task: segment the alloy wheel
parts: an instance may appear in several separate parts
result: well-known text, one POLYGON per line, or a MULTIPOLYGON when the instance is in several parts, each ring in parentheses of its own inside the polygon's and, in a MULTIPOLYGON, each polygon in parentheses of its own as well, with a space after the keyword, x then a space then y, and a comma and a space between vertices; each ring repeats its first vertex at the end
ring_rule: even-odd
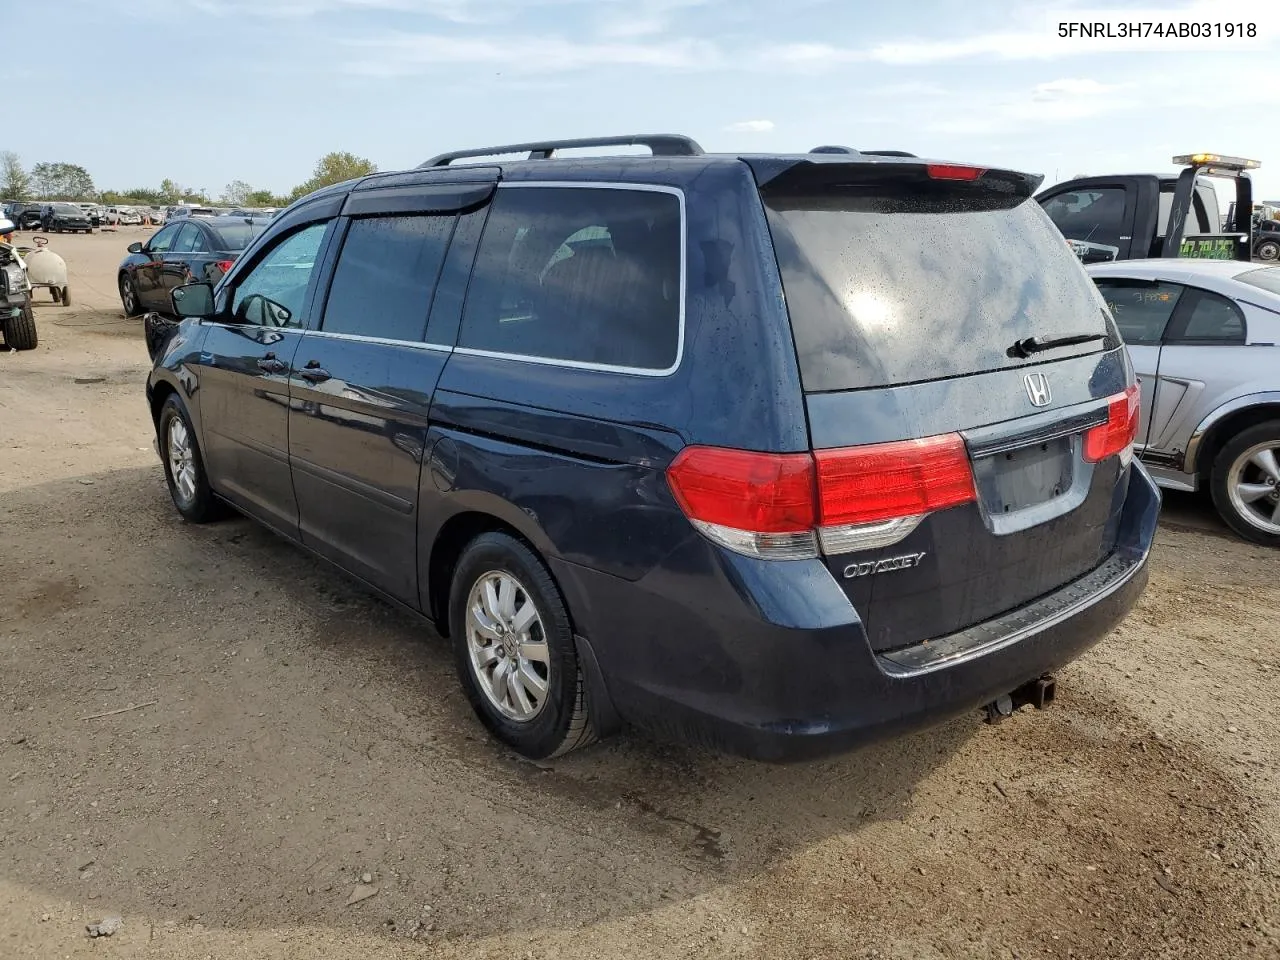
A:
POLYGON ((487 700, 506 718, 518 723, 527 723, 539 715, 548 701, 551 678, 551 659, 541 616, 531 595, 515 577, 504 571, 490 571, 479 577, 468 595, 466 610, 466 640, 472 671, 487 700))
POLYGON ((174 487, 182 503, 187 504, 194 499, 196 492, 196 467, 192 442, 188 427, 181 418, 175 416, 170 420, 167 432, 167 456, 174 487))
POLYGON ((1251 447, 1240 454, 1230 468, 1227 480, 1227 490, 1232 506, 1241 518, 1261 531, 1273 535, 1280 535, 1280 441, 1269 441, 1251 447))

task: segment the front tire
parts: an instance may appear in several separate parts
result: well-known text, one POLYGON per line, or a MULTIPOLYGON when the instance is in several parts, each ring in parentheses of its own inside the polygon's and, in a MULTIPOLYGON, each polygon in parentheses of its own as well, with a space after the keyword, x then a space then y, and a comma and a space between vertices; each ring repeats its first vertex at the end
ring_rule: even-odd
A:
POLYGON ((125 317, 138 316, 141 312, 136 287, 132 279, 128 274, 122 273, 118 281, 118 286, 125 317))
POLYGON ((561 756, 597 739, 589 717, 585 680, 578 661, 571 623, 562 597, 546 566, 524 543, 504 533, 491 532, 480 535, 465 548, 457 564, 450 590, 449 622, 458 674, 466 696, 484 726, 498 739, 526 758, 538 760, 561 756))
POLYGON ((70 300, 69 287, 70 286, 64 285, 60 288, 60 298, 63 306, 69 306, 71 302, 70 300))
POLYGON ((1280 242, 1270 240, 1259 243, 1255 252, 1258 259, 1267 262, 1273 262, 1280 258, 1280 242))
POLYGON ((1280 420, 1271 420, 1244 430, 1228 441, 1215 458, 1211 476, 1211 493, 1215 506, 1225 523, 1241 537, 1262 545, 1280 547, 1280 420))
POLYGON ((6 345, 15 350, 22 351, 35 349, 38 345, 38 336, 33 309, 30 303, 26 303, 21 308, 20 312, 17 316, 11 317, 3 322, 3 332, 6 345))
POLYGON ((206 523, 219 518, 222 513, 221 506, 208 484, 202 457, 194 429, 183 402, 174 394, 167 398, 162 408, 158 422, 158 436, 169 492, 177 510, 185 519, 193 523, 206 523))

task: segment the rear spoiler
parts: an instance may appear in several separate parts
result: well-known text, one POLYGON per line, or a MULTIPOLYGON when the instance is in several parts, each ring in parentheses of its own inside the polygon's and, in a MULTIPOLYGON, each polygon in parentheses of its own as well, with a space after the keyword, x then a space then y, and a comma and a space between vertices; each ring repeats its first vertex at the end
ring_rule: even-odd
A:
POLYGON ((806 157, 743 157, 744 161, 750 166, 761 192, 773 195, 807 193, 846 186, 869 186, 879 183, 913 181, 923 184, 946 184, 977 194, 994 194, 1023 199, 1032 197, 1043 181, 1043 176, 1004 169, 924 160, 918 158, 867 154, 852 155, 831 153, 810 155, 806 157))

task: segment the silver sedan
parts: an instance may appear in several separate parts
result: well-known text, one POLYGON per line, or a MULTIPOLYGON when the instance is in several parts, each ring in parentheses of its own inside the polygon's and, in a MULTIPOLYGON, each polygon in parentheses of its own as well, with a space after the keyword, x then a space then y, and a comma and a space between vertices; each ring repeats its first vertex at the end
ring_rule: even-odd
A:
POLYGON ((1280 547, 1280 267, 1241 262, 1169 258, 1095 264, 1087 268, 1112 311, 1140 377, 1142 409, 1136 450, 1160 486, 1185 491, 1207 490, 1224 521, 1241 536, 1258 543, 1280 547))

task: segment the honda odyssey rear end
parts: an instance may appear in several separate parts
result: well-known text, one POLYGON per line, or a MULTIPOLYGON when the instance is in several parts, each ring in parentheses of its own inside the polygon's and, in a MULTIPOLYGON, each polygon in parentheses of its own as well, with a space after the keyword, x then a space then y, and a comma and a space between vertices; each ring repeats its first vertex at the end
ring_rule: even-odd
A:
MULTIPOLYGON (((1112 628, 1140 594, 1159 506, 1158 491, 1132 454, 1139 407, 1134 375, 1110 314, 1071 252, 1031 197, 1039 179, 1011 172, 915 161, 823 156, 747 158, 783 296, 757 307, 790 331, 809 443, 804 450, 753 449, 694 443, 679 451, 665 473, 678 507, 725 563, 722 586, 685 599, 698 622, 664 631, 663 682, 643 687, 623 679, 617 696, 655 724, 761 758, 784 759, 828 752, 963 713, 1034 688, 1112 628)), ((731 344, 694 358, 723 372, 731 344)))

